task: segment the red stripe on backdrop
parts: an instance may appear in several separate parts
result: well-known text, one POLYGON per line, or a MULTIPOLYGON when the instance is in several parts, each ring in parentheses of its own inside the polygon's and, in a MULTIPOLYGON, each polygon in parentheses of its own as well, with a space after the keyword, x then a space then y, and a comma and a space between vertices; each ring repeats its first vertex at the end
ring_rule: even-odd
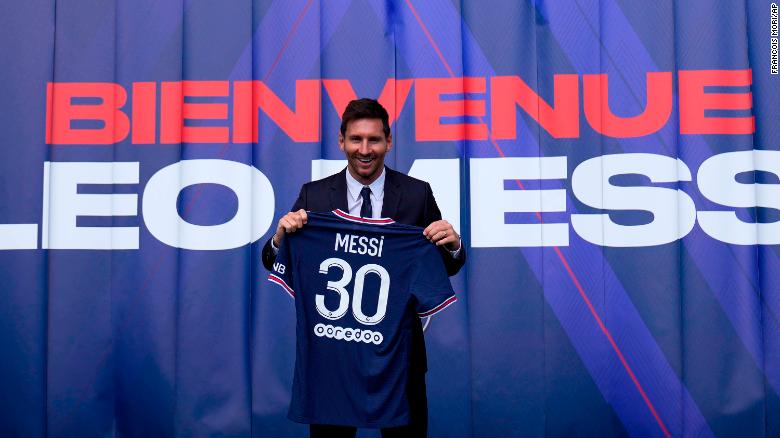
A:
MULTIPOLYGON (((559 247, 553 247, 554 252, 555 251, 569 275, 583 300, 598 326, 607 339, 622 365, 628 374, 654 418, 659 425, 666 437, 671 437, 669 432, 653 404, 647 395, 639 381, 608 328, 606 327, 580 283, 576 275, 570 267, 565 257, 559 247)), ((405 1, 429 42, 451 77, 456 77, 454 73, 428 29, 421 17, 410 0, 405 1)), ((504 153, 491 134, 489 133, 489 139, 500 156, 505 157, 504 153)), ((521 181, 516 180, 517 185, 521 190, 525 190, 521 181)), ((541 215, 538 211, 536 215, 540 222, 542 221, 541 215)), ((485 122, 479 117, 480 124, 485 122)))

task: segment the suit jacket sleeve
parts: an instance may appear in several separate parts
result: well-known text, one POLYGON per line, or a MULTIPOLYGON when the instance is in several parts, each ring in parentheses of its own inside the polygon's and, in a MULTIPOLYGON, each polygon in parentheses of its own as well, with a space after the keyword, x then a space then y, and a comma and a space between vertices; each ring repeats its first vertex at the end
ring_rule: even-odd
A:
MULTIPOLYGON (((446 270, 449 276, 456 275, 465 263, 466 259, 466 253, 465 248, 462 244, 461 250, 457 258, 454 258, 450 252, 443 247, 438 247, 445 265, 446 270)), ((425 183, 426 188, 425 201, 425 223, 428 224, 442 219, 441 213, 433 195, 432 190, 429 184, 425 183)))
MULTIPOLYGON (((265 244, 262 250, 262 256, 261 256, 263 265, 268 271, 272 271, 273 265, 276 259, 276 254, 273 250, 271 243, 273 237, 273 233, 265 244)), ((306 210, 307 202, 307 187, 305 183, 302 187, 298 197, 290 211, 296 211, 302 209, 306 210)))

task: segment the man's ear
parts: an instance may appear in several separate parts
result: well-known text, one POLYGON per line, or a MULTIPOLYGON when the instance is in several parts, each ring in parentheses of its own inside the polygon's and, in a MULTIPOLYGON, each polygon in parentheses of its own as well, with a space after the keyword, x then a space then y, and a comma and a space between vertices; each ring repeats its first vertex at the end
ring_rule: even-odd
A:
POLYGON ((386 141, 387 145, 387 151, 390 151, 392 148, 393 143, 392 142, 392 134, 388 134, 386 141))
POLYGON ((339 133, 338 144, 339 142, 339 147, 342 152, 344 151, 344 138, 343 134, 339 133))

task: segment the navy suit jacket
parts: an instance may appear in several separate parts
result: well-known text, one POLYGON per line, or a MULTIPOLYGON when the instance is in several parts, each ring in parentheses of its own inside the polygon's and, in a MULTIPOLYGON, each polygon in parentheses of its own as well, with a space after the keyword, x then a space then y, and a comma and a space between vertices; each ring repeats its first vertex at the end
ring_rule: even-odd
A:
MULTIPOLYGON (((386 171, 382 212, 380 217, 388 217, 402 224, 426 227, 431 223, 441 219, 441 213, 434 198, 430 185, 426 182, 419 180, 385 167, 386 171)), ((291 210, 296 211, 300 209, 317 212, 326 212, 338 209, 348 212, 346 168, 341 172, 317 181, 310 182, 303 185, 299 195, 291 210)), ((410 371, 424 371, 428 368, 421 322, 416 317, 413 329, 413 349, 410 364, 410 371)), ((466 257, 465 247, 462 247, 458 258, 453 258, 449 251, 439 247, 447 271, 450 276, 455 275, 465 263, 466 257)), ((262 252, 262 264, 271 272, 276 256, 271 246, 272 236, 266 243, 262 252)))

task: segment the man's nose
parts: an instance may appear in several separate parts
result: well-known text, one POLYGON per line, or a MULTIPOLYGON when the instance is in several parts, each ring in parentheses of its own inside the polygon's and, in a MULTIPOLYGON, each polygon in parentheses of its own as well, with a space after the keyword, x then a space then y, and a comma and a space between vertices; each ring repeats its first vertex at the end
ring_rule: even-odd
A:
POLYGON ((371 151, 370 147, 369 146, 368 140, 362 140, 359 146, 358 152, 363 155, 368 155, 371 151))

